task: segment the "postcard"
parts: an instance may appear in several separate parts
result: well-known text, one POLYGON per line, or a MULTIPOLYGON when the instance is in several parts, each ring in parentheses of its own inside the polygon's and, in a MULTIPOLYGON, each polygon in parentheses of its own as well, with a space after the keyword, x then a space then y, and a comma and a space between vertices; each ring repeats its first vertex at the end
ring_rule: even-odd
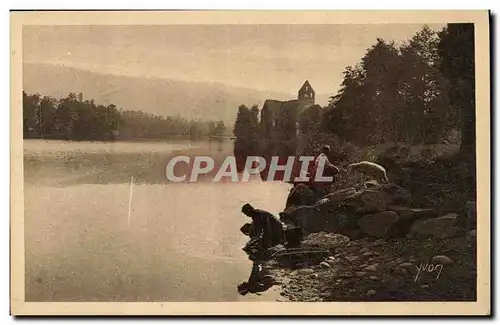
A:
POLYGON ((11 314, 16 315, 490 315, 490 106, 489 11, 11 11, 11 314))

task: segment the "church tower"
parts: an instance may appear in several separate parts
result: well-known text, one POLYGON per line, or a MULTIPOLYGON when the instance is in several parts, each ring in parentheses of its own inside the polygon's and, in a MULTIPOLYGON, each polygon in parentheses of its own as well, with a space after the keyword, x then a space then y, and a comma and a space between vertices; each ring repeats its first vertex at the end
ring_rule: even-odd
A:
POLYGON ((315 93, 308 80, 306 80, 298 92, 298 100, 301 101, 307 102, 308 105, 314 105, 315 103, 315 93))

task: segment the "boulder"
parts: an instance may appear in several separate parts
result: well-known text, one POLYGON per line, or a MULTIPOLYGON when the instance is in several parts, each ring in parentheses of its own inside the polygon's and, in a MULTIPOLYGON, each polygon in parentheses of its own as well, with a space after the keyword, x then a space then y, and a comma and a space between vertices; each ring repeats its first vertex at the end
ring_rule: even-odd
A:
MULTIPOLYGON (((396 204, 411 205, 412 201, 412 197, 411 194, 408 190, 393 183, 385 184, 381 184, 375 181, 369 181, 364 183, 364 187, 363 191, 374 192, 378 192, 383 193, 389 197, 391 202, 394 202, 396 204)), ((389 203, 387 204, 393 204, 389 203)))
POLYGON ((315 207, 311 206, 301 206, 297 207, 291 206, 279 214, 280 216, 280 220, 287 225, 291 225, 295 226, 300 227, 305 235, 310 233, 322 231, 325 225, 325 218, 317 211, 315 207))
POLYGON ((371 236, 376 237, 384 237, 388 232, 391 227, 399 221, 399 217, 397 213, 393 211, 385 211, 372 215, 368 215, 363 217, 359 219, 358 224, 361 230, 365 233, 371 236))
POLYGON ((316 202, 316 196, 313 190, 308 186, 304 184, 298 184, 292 188, 289 194, 287 199, 285 209, 291 206, 295 206, 312 205, 316 202))
POLYGON ((421 220, 433 218, 437 217, 435 209, 427 209, 411 208, 404 206, 399 206, 389 206, 387 211, 393 211, 397 213, 399 217, 399 221, 391 230, 390 237, 405 237, 409 233, 411 228, 416 220, 421 220))
POLYGON ((321 215, 324 220, 323 231, 329 232, 340 233, 345 235, 351 237, 347 234, 352 232, 357 230, 357 226, 356 222, 359 217, 351 213, 347 213, 343 211, 334 211, 332 212, 322 213, 321 215))
POLYGON ((426 237, 447 238, 452 236, 456 233, 457 229, 456 225, 458 216, 457 214, 452 213, 441 217, 433 219, 421 220, 417 220, 413 225, 410 231, 410 236, 422 237, 426 237))
POLYGON ((393 203, 393 198, 386 192, 379 188, 375 190, 369 189, 362 191, 359 195, 357 199, 360 204, 360 207, 363 211, 368 212, 374 211, 381 212, 387 210, 387 206, 393 203))
POLYGON ((338 190, 334 192, 330 193, 323 198, 329 199, 328 200, 329 205, 333 206, 337 206, 341 205, 347 201, 348 200, 355 197, 359 194, 356 190, 356 189, 351 187, 346 189, 338 190))

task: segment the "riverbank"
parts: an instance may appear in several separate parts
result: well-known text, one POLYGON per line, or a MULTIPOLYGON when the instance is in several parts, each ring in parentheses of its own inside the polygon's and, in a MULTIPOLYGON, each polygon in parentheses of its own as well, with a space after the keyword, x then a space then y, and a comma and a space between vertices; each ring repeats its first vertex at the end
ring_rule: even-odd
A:
POLYGON ((301 194, 290 200, 292 205, 288 209, 300 219, 308 234, 302 241, 301 249, 323 249, 326 253, 319 259, 298 258, 292 263, 274 259, 263 264, 264 273, 269 274, 278 285, 283 301, 475 301, 477 280, 475 213, 473 206, 475 198, 475 180, 470 174, 471 167, 458 156, 452 154, 413 159, 398 160, 385 154, 379 154, 379 161, 389 161, 391 185, 379 186, 368 183, 360 186, 356 179, 338 178, 326 202, 326 210, 322 205, 320 210, 302 208, 298 214, 292 204, 301 201, 301 194))
POLYGON ((291 267, 284 267, 274 260, 264 266, 279 285, 279 289, 284 301, 433 301, 476 301, 476 259, 475 236, 468 235, 444 240, 431 239, 423 240, 408 239, 384 240, 361 239, 338 243, 323 241, 324 245, 330 245, 329 256, 320 264, 304 262, 291 267))

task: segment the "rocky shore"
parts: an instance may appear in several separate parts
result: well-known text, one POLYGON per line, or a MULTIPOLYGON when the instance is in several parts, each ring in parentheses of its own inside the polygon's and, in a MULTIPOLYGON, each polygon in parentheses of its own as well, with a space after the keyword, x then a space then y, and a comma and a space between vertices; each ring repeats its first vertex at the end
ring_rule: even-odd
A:
POLYGON ((441 209, 437 206, 425 207, 416 205, 423 199, 414 197, 419 195, 393 183, 384 185, 369 181, 355 185, 347 186, 340 181, 326 197, 319 198, 304 184, 297 185, 292 189, 280 218, 288 226, 300 226, 304 235, 299 247, 287 249, 283 246, 273 247, 269 253, 269 258, 261 259, 262 266, 257 276, 269 285, 278 285, 284 301, 472 301, 476 299, 476 239, 474 202, 466 202, 460 207, 456 207, 456 213, 441 209))
POLYGON ((284 301, 457 301, 455 300, 472 301, 476 299, 475 248, 475 237, 470 235, 443 240, 429 239, 424 240, 410 239, 387 240, 381 239, 374 240, 366 238, 351 241, 344 237, 329 236, 325 233, 318 233, 313 241, 319 246, 328 246, 328 254, 325 259, 318 263, 305 260, 300 263, 286 265, 275 260, 265 263, 263 270, 270 275, 279 286, 284 301))

